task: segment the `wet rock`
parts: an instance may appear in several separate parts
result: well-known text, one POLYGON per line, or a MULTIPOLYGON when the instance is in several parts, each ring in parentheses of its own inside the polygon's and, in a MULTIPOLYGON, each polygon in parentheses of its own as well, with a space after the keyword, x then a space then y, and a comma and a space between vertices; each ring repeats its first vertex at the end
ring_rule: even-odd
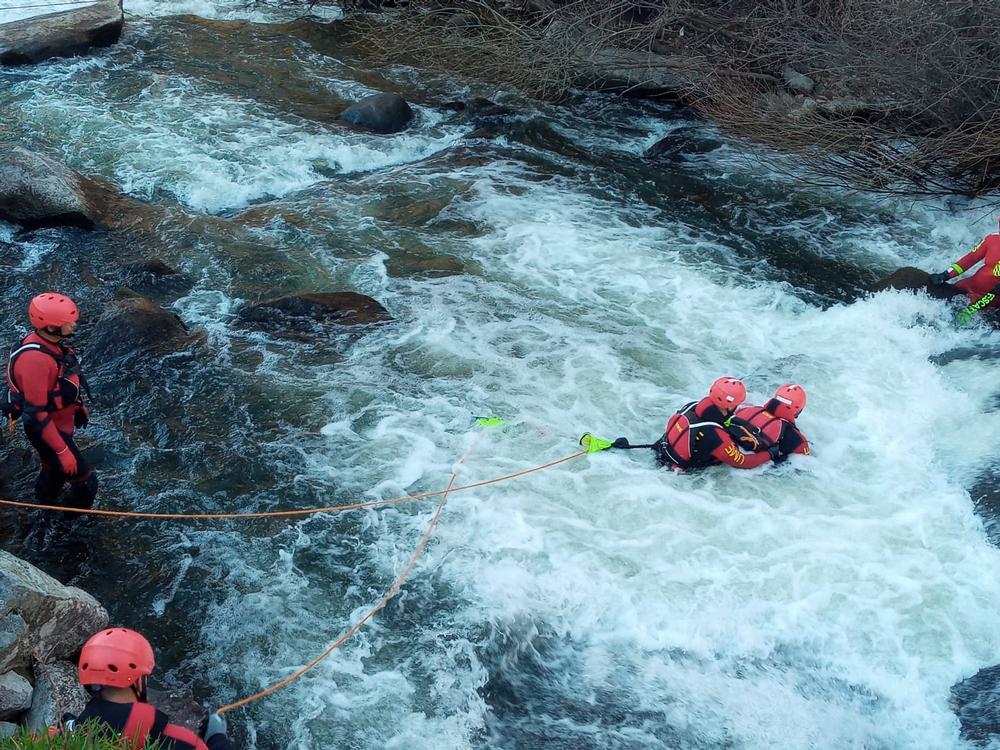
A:
POLYGON ((197 733, 200 724, 206 715, 206 709, 196 701, 192 692, 188 688, 176 690, 162 690, 148 689, 149 702, 168 715, 172 723, 185 727, 197 733))
POLYGON ((89 360, 106 361, 132 354, 160 354, 187 350, 199 343, 201 337, 191 334, 186 326, 177 315, 164 309, 148 298, 126 288, 119 290, 117 297, 105 310, 90 336, 85 349, 89 360))
POLYGON ((110 46, 119 39, 123 26, 124 18, 121 0, 100 0, 89 6, 35 17, 0 25, 0 64, 7 66, 30 64, 53 57, 65 57, 84 54, 92 48, 110 46))
POLYGON ((76 226, 90 229, 99 224, 119 226, 129 201, 113 190, 70 169, 59 162, 11 143, 0 142, 0 219, 31 229, 58 226, 76 226))
POLYGON ((9 719, 27 710, 31 704, 32 692, 32 686, 28 680, 15 672, 11 671, 0 675, 0 719, 9 719))
POLYGON ((416 277, 433 278, 457 275, 461 275, 467 272, 465 265, 460 259, 449 255, 439 255, 421 258, 405 254, 391 257, 386 263, 386 270, 390 277, 416 277))
POLYGON ((782 78, 787 88, 795 94, 810 95, 815 88, 815 81, 811 78, 799 72, 789 65, 786 65, 781 72, 782 78))
POLYGON ((42 732, 46 727, 55 725, 64 713, 80 714, 87 704, 87 694, 79 684, 76 664, 68 661, 57 661, 50 663, 39 663, 34 666, 35 688, 25 723, 28 730, 34 732, 42 732))
POLYGON ((4 618, 0 623, 7 633, 18 632, 18 621, 10 616, 15 614, 27 627, 27 631, 5 650, 0 661, 0 672, 28 666, 33 658, 40 660, 67 658, 74 654, 89 635, 107 625, 108 615, 104 608, 89 594, 77 588, 65 586, 28 563, 0 549, 0 615, 4 618))
POLYGON ((391 93, 381 93, 366 97, 346 109, 340 116, 342 120, 356 127, 383 134, 399 132, 407 128, 414 116, 412 109, 400 95, 391 93))
POLYGON ((26 657, 22 653, 24 646, 21 641, 27 633, 28 629, 27 625, 22 617, 15 613, 10 613, 0 621, 0 663, 12 665, 26 661, 26 657))
POLYGON ((696 128, 681 127, 671 132, 658 141, 645 152, 644 157, 652 159, 676 160, 688 155, 709 153, 721 147, 721 141, 701 135, 696 128))
POLYGON ((350 292, 333 293, 309 293, 272 299, 244 306, 238 313, 240 320, 271 330, 286 328, 301 328, 304 322, 347 326, 351 325, 376 323, 391 320, 391 316, 381 304, 366 295, 350 292))
POLYGON ((938 284, 929 284, 929 273, 914 267, 901 267, 877 283, 874 288, 875 292, 890 289, 916 291, 925 291, 932 297, 938 299, 948 299, 958 296, 965 296, 965 292, 948 283, 938 284))
POLYGON ((0 721, 0 738, 8 738, 17 735, 19 729, 17 725, 9 722, 0 721))
POLYGON ((151 258, 144 260, 123 265, 124 281, 128 288, 146 296, 153 295, 181 294, 189 290, 194 285, 192 279, 186 274, 176 270, 158 258, 151 258))

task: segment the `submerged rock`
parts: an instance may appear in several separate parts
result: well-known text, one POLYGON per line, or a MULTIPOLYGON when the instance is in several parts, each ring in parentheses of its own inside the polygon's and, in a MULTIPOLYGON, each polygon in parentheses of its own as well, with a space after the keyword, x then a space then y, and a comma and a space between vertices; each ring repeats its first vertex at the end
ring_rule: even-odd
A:
POLYGON ((59 226, 76 226, 90 229, 99 224, 115 227, 124 226, 123 214, 127 214, 133 203, 116 191, 78 173, 49 157, 35 153, 15 144, 0 142, 0 219, 31 229, 59 226))
POLYGON ((186 326, 177 315, 164 309, 151 300, 128 289, 122 289, 115 300, 106 308, 89 339, 86 351, 88 359, 105 361, 135 353, 146 353, 159 354, 187 350, 199 342, 201 337, 191 334, 186 326))
POLYGON ((875 292, 890 289, 916 291, 925 291, 932 297, 938 299, 948 299, 958 296, 965 296, 965 292, 950 284, 931 284, 929 280, 929 273, 914 267, 901 267, 878 282, 874 288, 875 292))
POLYGON ((124 279, 127 286, 141 294, 154 296, 188 292, 195 282, 186 274, 178 271, 158 258, 149 258, 144 260, 130 263, 123 265, 124 279))
POLYGON ((281 297, 244 306, 238 313, 240 320, 271 330, 278 329, 301 328, 304 323, 334 324, 343 326, 378 323, 391 320, 391 316, 381 304, 368 296, 352 292, 312 293, 281 297))
POLYGON ((389 93, 381 93, 366 97, 346 109, 340 116, 342 120, 356 127, 365 129, 384 134, 394 133, 406 129, 412 120, 414 113, 403 97, 397 94, 389 93))
POLYGON ((65 57, 83 54, 95 47, 105 47, 114 44, 120 37, 124 21, 122 0, 97 0, 93 5, 29 18, 0 25, 0 64, 7 66, 31 64, 53 57, 65 57))
POLYGON ((108 615, 104 608, 89 594, 77 588, 65 586, 28 563, 0 550, 0 631, 0 672, 28 666, 32 660, 64 659, 73 655, 90 635, 108 624, 108 615))

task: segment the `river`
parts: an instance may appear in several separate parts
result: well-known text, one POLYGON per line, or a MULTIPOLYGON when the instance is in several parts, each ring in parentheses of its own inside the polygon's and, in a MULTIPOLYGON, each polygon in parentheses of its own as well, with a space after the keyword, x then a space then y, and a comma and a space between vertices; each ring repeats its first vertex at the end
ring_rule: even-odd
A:
MULTIPOLYGON (((815 454, 764 470, 674 475, 657 469, 647 451, 607 452, 450 498, 439 527, 402 593, 361 632, 303 680, 230 717, 242 748, 425 748, 958 749, 972 746, 961 731, 952 686, 997 662, 1000 641, 1000 556, 988 533, 998 510, 978 501, 991 481, 1000 422, 996 331, 955 328, 943 303, 906 293, 864 294, 874 280, 902 264, 942 270, 995 225, 988 211, 930 201, 892 201, 811 186, 748 160, 749 148, 668 105, 583 94, 559 105, 532 102, 488 86, 409 68, 374 68, 314 25, 263 3, 248 14, 221 0, 131 2, 123 42, 96 55, 0 72, 2 132, 170 213, 141 246, 124 247, 110 232, 0 230, 7 283, 0 295, 8 339, 17 336, 24 299, 50 284, 80 298, 85 319, 93 320, 116 258, 154 256, 189 274, 190 287, 159 299, 206 339, 204 350, 133 370, 130 360, 91 363, 100 408, 82 440, 101 471, 103 506, 162 511, 266 510, 390 496, 444 487, 460 456, 459 484, 503 475, 572 453, 582 432, 651 442, 671 412, 725 373, 743 377, 756 404, 785 381, 804 384, 810 401, 799 422, 815 454), (249 330, 234 316, 240 304, 284 293, 339 290, 367 293, 386 306, 394 321, 331 336, 304 331, 297 342, 249 330), (393 137, 348 132, 333 120, 345 102, 387 87, 402 91, 418 111, 412 128, 393 137), (482 115, 450 111, 445 102, 487 96, 504 108, 482 115), (685 143, 679 155, 645 158, 646 149, 671 134, 685 143), (475 427, 479 415, 503 416, 507 429, 475 427)), ((434 510, 427 502, 271 523, 84 522, 88 554, 61 559, 12 533, 7 545, 107 602, 114 621, 147 632, 157 645, 161 685, 191 684, 204 702, 219 706, 277 681, 317 654, 381 597, 410 555, 434 510)), ((986 715, 992 695, 989 684, 973 695, 986 715)))

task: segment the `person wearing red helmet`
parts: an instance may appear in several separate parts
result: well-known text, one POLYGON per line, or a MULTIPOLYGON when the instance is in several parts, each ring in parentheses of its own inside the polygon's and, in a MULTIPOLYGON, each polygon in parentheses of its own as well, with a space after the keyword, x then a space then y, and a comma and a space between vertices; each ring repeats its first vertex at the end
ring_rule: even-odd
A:
POLYGON ((6 369, 7 395, 1 408, 10 419, 21 418, 25 435, 40 457, 41 469, 35 484, 35 499, 50 504, 57 502, 65 482, 70 484, 69 502, 73 507, 88 508, 92 506, 98 490, 97 477, 82 455, 73 438, 75 428, 87 426, 89 411, 82 398, 86 385, 75 351, 64 343, 73 333, 79 320, 79 310, 72 300, 58 293, 47 292, 33 297, 28 308, 29 319, 35 330, 21 341, 20 345, 10 356, 6 369))
POLYGON ((779 387, 772 398, 762 406, 747 405, 740 407, 728 421, 727 426, 731 435, 743 449, 755 452, 767 451, 776 446, 779 455, 774 461, 781 461, 793 454, 810 455, 809 443, 796 424, 796 419, 805 407, 807 400, 806 392, 800 385, 787 384, 779 387))
POLYGON ((203 723, 199 734, 169 722, 169 717, 146 701, 146 684, 155 667, 155 655, 148 640, 135 631, 124 628, 109 628, 92 635, 81 651, 78 668, 80 682, 92 697, 80 715, 62 717, 65 731, 72 731, 89 722, 96 722, 104 725, 130 742, 129 747, 140 750, 148 743, 157 742, 160 750, 233 750, 234 746, 228 736, 224 716, 212 712, 203 723))
POLYGON ((746 388, 742 382, 732 377, 720 377, 712 384, 708 396, 698 401, 687 404, 671 417, 666 426, 664 434, 653 446, 659 464, 673 469, 686 470, 723 464, 740 469, 753 469, 779 456, 776 446, 770 450, 748 454, 741 451, 725 427, 725 423, 746 399, 746 388))
POLYGON ((964 291, 974 303, 992 291, 995 297, 980 309, 984 310, 1000 308, 1000 233, 990 233, 977 246, 957 261, 946 271, 929 275, 928 279, 929 285, 939 285, 963 275, 982 261, 983 265, 972 275, 955 283, 954 287, 964 291))

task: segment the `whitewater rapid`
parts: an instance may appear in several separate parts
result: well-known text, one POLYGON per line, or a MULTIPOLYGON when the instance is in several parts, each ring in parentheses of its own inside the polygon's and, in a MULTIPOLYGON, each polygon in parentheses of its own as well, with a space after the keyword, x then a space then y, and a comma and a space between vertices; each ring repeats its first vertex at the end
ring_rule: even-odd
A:
MULTIPOLYGON (((509 137, 466 139, 474 128, 423 105, 413 130, 390 138, 361 135, 281 111, 281 102, 220 86, 167 49, 186 29, 171 19, 135 20, 123 46, 92 59, 54 62, 0 84, 15 130, 84 171, 104 176, 137 197, 250 229, 235 248, 210 235, 188 245, 165 242, 197 284, 171 306, 190 326, 207 332, 221 372, 234 372, 274 400, 247 408, 288 414, 289 426, 260 439, 259 469, 275 480, 266 490, 234 492, 211 482, 210 438, 190 431, 167 439, 170 449, 187 450, 193 435, 207 446, 191 466, 174 469, 148 445, 135 448, 157 475, 126 465, 110 487, 137 505, 276 507, 440 489, 465 451, 459 483, 500 476, 575 452, 581 432, 652 442, 672 412, 725 373, 743 378, 756 404, 784 382, 801 382, 810 398, 799 423, 815 452, 776 468, 677 475, 658 470, 647 451, 605 452, 514 481, 452 496, 436 535, 399 599, 311 675, 232 719, 247 746, 266 748, 910 748, 963 749, 950 686, 995 662, 1000 644, 1000 559, 975 512, 969 489, 991 469, 999 427, 996 359, 967 357, 940 366, 931 360, 961 347, 997 348, 1000 338, 986 328, 956 329, 943 303, 900 291, 838 302, 839 269, 879 274, 905 264, 943 270, 995 224, 990 215, 809 189, 745 161, 743 147, 665 107, 601 100, 531 111, 586 157, 509 137), (323 342, 297 347, 239 329, 234 312, 243 300, 317 285, 375 296, 395 318, 324 359, 323 342), (671 163, 642 161, 646 148, 681 125, 720 147, 671 163), (393 263, 404 254, 458 259, 464 274, 394 273, 393 263), (474 427, 476 415, 502 416, 507 430, 474 427)), ((193 682, 218 705, 277 681, 318 653, 382 595, 403 565, 431 516, 431 503, 260 527, 145 528, 163 583, 141 593, 134 618, 175 636, 165 663, 167 682, 193 682)), ((369 93, 343 65, 290 40, 303 75, 344 96, 369 93)), ((246 437, 237 408, 216 448, 246 437)), ((24 251, 28 270, 52 249, 37 243, 24 251)), ((169 12, 207 12, 199 3, 169 3, 169 12)), ((236 17, 230 5, 212 3, 216 17, 236 17)))

